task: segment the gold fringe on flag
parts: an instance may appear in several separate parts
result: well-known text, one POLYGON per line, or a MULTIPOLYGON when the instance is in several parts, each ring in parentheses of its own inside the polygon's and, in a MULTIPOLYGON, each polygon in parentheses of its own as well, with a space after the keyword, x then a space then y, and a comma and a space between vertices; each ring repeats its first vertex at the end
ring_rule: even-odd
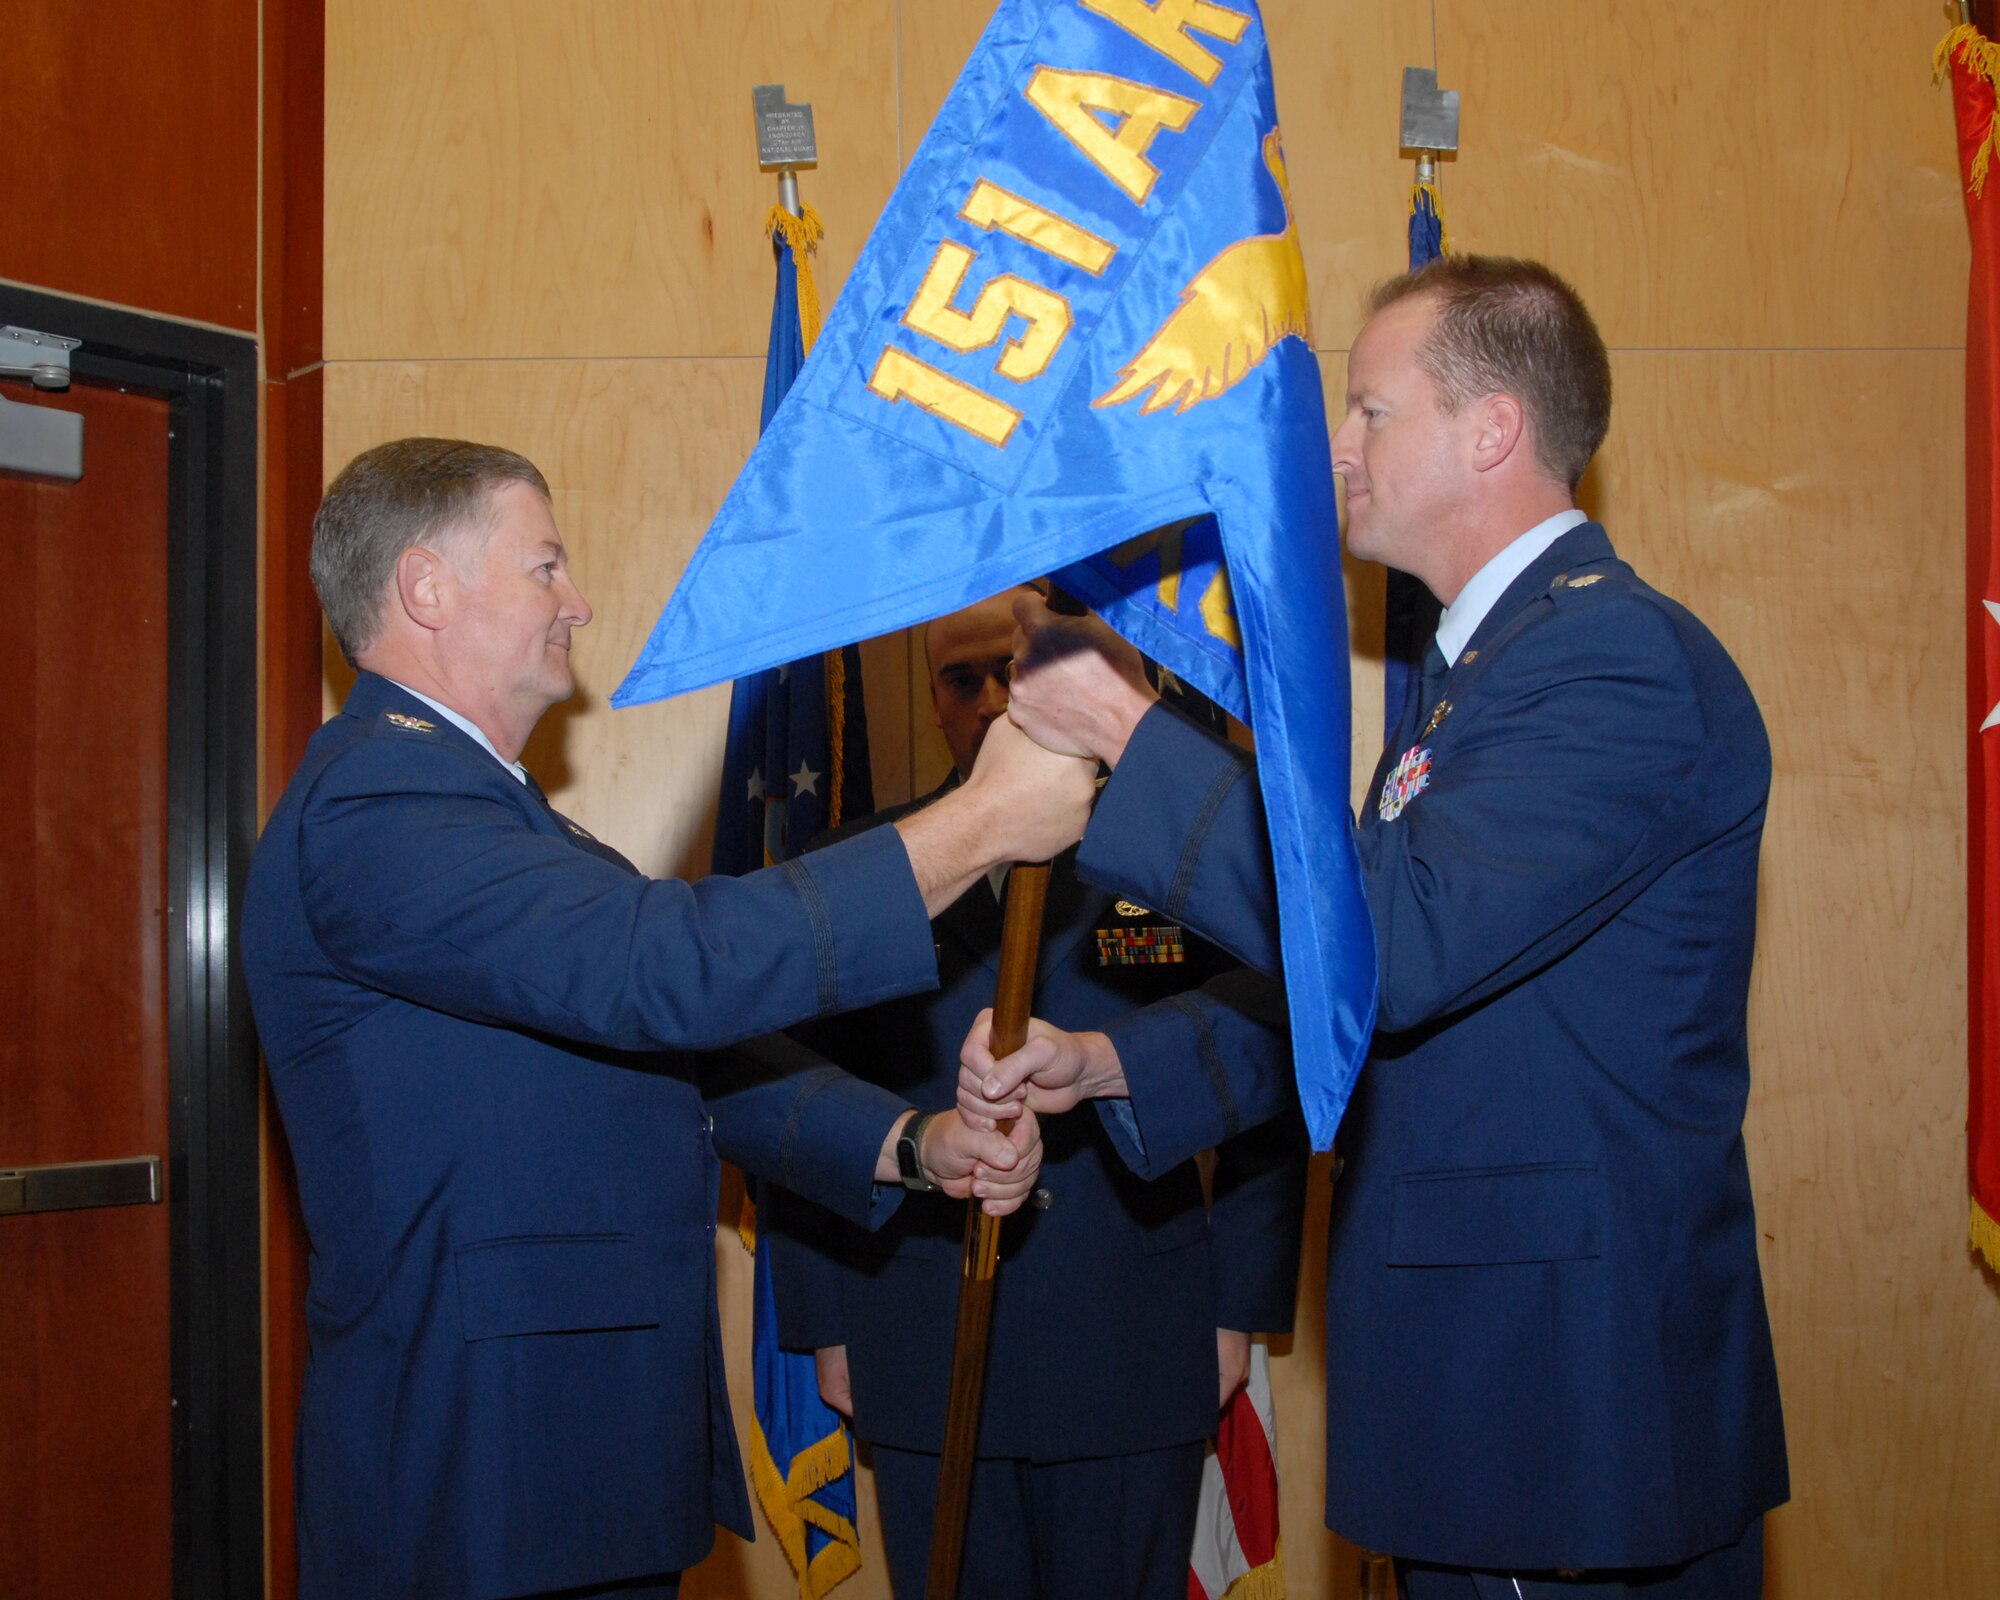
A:
POLYGON ((1243 1573, 1226 1590, 1222 1600, 1286 1600, 1283 1564, 1283 1545, 1281 1536, 1274 1544, 1273 1554, 1270 1560, 1243 1573))
POLYGON ((779 1541, 798 1578, 800 1600, 822 1600, 831 1590, 860 1569, 859 1535, 854 1523, 810 1499, 814 1492, 850 1471, 851 1455, 845 1429, 837 1430, 795 1457, 788 1474, 780 1477, 759 1421, 752 1417, 750 1469, 754 1490, 779 1541), (806 1557, 808 1525, 820 1530, 832 1540, 810 1562, 806 1557))
POLYGON ((780 206, 772 206, 767 218, 766 236, 786 244, 795 266, 803 353, 809 355, 821 330, 822 313, 811 261, 824 235, 822 220, 810 204, 804 204, 801 215, 795 217, 780 206))
POLYGON ((1970 1208, 1969 1242, 1980 1252, 1989 1268, 2000 1274, 2000 1224, 1983 1209, 1977 1200, 1972 1200, 1970 1208))
MULTIPOLYGON (((1988 39, 1972 23, 1962 23, 1952 27, 1934 52, 1934 81, 1942 81, 1948 73, 1951 60, 1955 57, 1972 73, 1994 87, 1996 96, 2000 96, 2000 45, 1988 39)), ((1981 195, 1996 148, 1996 135, 2000 130, 1990 119, 1989 124, 1974 159, 1970 175, 1970 191, 1976 196, 1981 195)))

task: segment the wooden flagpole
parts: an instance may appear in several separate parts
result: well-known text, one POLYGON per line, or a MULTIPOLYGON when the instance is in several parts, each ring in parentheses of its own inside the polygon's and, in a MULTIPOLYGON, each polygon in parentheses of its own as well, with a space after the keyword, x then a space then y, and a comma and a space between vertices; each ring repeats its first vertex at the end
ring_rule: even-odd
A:
MULTIPOLYGON (((1001 1218, 987 1215, 977 1201, 969 1202, 952 1369, 926 1588, 926 1600, 956 1600, 962 1556, 995 1288, 1001 1218)), ((1009 873, 999 969, 990 1032, 990 1047, 996 1059, 1019 1049, 1026 1039, 1038 962, 1049 864, 1016 864, 1009 873)))

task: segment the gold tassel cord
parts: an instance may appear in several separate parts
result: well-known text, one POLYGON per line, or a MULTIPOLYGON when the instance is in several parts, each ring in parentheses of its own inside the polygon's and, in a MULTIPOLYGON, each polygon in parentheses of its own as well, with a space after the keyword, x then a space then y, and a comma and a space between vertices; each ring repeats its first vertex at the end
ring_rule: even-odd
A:
MULTIPOLYGON (((823 221, 809 204, 804 204, 798 217, 775 205, 767 216, 767 236, 784 244, 791 254, 796 277, 802 352, 809 357, 822 327, 822 312, 812 262, 824 234, 823 221)), ((838 827, 845 819, 842 812, 845 772, 845 666, 843 653, 837 649, 825 653, 824 667, 830 752, 828 827, 838 827)))
POLYGON ((824 234, 822 221, 811 205, 805 204, 800 216, 794 216, 779 206, 773 206, 767 218, 766 236, 786 244, 795 266, 803 353, 809 356, 821 329, 822 311, 811 263, 824 234))
POLYGON ((1434 214, 1438 217, 1440 237, 1440 255, 1452 254, 1452 242, 1446 224, 1445 210, 1441 188, 1435 180, 1419 180, 1413 184, 1410 200, 1410 215, 1415 216, 1420 197, 1428 194, 1434 214))
MULTIPOLYGON (((1934 51, 1934 81, 1942 81, 1948 73, 1951 61, 1955 58, 1973 75, 1986 81, 2000 98, 2000 45, 1988 39, 1971 23, 1953 26, 1934 51)), ((1976 197, 1981 195, 2000 136, 2000 124, 1991 119, 1976 153, 1970 175, 1970 190, 1976 197)))

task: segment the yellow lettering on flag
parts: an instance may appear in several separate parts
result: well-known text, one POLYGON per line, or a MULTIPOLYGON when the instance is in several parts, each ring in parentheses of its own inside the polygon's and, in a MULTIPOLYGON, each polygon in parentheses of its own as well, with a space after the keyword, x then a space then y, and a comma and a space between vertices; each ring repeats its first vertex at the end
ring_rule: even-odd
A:
POLYGON ((982 349, 999 340, 1013 315, 1026 319, 1027 328, 1009 341, 996 366, 1001 375, 1023 383, 1044 372, 1068 333, 1073 319, 1068 301, 1059 294, 1011 274, 994 277, 982 287, 970 312, 960 312, 952 305, 977 254, 952 241, 940 243, 932 263, 902 319, 906 325, 960 354, 982 349))
POLYGON ((872 392, 892 403, 906 399, 920 408, 998 448, 1004 448, 1022 413, 897 348, 887 347, 882 354, 867 385, 872 392))
POLYGON ((1251 18, 1206 0, 1157 0, 1152 5, 1143 0, 1080 0, 1085 8, 1111 21, 1144 44, 1175 62, 1208 86, 1220 72, 1220 60, 1186 31, 1190 29, 1233 43, 1239 42, 1251 18))
POLYGON ((1105 74, 1067 71, 1043 65, 1036 69, 1025 91, 1027 99, 1088 159, 1092 161, 1137 204, 1144 205, 1159 174, 1146 155, 1159 131, 1183 132, 1200 107, 1200 103, 1150 86, 1105 74), (1098 114, 1105 111, 1121 119, 1114 134, 1098 114))
POLYGON ((997 229, 1095 276, 1100 275, 1116 254, 1115 245, 1038 205, 982 178, 978 181, 959 214, 963 219, 985 231, 997 229))
MULTIPOLYGON (((1123 571, 1147 555, 1157 551, 1160 571, 1156 592, 1161 605, 1170 612, 1178 613, 1184 554, 1183 534, 1191 519, 1170 524, 1127 541, 1107 552, 1109 560, 1123 571)), ((1240 652, 1242 643, 1233 608, 1233 597, 1225 569, 1219 566, 1201 598, 1198 609, 1207 633, 1240 652)))
POLYGON ((1233 608, 1233 595, 1225 568, 1219 566, 1201 600, 1199 610, 1208 633, 1238 652, 1242 649, 1242 640, 1233 608))

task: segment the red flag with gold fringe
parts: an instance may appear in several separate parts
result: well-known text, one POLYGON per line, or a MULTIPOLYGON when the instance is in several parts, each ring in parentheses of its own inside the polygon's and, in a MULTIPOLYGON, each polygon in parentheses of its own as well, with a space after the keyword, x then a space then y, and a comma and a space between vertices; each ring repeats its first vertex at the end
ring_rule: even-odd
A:
POLYGON ((2000 528, 2000 438, 2000 236, 2000 187, 1994 181, 1996 86, 2000 86, 2000 48, 1971 23, 1954 28, 1937 49, 1936 71, 1952 79, 1965 203, 1972 245, 1966 345, 1968 774, 1968 906, 1970 1091, 1968 1117, 1971 1240, 1992 1267, 2000 1271, 2000 528))

